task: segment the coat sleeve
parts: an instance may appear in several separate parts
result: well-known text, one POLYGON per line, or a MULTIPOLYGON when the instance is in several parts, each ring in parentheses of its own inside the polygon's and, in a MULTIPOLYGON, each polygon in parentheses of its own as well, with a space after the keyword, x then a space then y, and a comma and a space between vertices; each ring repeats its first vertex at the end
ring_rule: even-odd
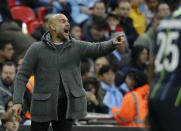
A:
POLYGON ((135 118, 136 114, 136 106, 133 98, 131 94, 129 92, 128 95, 127 93, 123 99, 122 104, 120 108, 121 109, 115 108, 112 109, 112 114, 113 112, 114 117, 120 124, 125 125, 135 118))
POLYGON ((106 55, 110 53, 115 49, 116 49, 118 45, 113 45, 113 39, 111 39, 111 40, 103 42, 95 43, 88 42, 82 41, 77 41, 77 44, 79 44, 80 49, 79 47, 80 53, 82 58, 87 57, 97 57, 106 55))
POLYGON ((23 99, 26 87, 26 85, 30 76, 31 76, 37 63, 38 56, 37 55, 38 51, 37 50, 37 44, 35 43, 36 44, 32 44, 32 46, 28 49, 26 53, 22 64, 16 76, 14 91, 13 98, 13 102, 14 104, 23 103, 23 99))

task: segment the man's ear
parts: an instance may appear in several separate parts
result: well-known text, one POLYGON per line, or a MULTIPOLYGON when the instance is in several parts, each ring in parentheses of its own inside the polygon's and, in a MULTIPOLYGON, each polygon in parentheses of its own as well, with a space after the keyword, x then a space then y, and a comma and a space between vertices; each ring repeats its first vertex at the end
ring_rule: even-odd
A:
POLYGON ((50 24, 49 26, 50 30, 54 30, 55 32, 56 29, 54 24, 50 24))

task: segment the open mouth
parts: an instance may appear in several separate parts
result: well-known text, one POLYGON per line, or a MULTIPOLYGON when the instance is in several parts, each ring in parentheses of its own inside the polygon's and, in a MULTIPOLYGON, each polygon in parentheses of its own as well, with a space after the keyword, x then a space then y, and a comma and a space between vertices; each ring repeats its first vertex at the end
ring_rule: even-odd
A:
POLYGON ((69 29, 64 29, 64 33, 69 33, 69 29))

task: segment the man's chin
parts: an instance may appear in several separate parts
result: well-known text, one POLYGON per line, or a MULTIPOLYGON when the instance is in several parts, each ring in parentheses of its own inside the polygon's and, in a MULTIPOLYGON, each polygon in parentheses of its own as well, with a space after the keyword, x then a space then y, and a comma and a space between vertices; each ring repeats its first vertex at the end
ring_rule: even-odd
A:
POLYGON ((6 87, 11 86, 13 82, 9 81, 2 81, 3 83, 6 87))
POLYGON ((69 38, 69 34, 64 34, 64 36, 67 40, 69 38))
POLYGON ((61 39, 63 41, 67 40, 68 38, 69 40, 69 35, 67 34, 68 35, 64 35, 58 36, 60 40, 61 39))

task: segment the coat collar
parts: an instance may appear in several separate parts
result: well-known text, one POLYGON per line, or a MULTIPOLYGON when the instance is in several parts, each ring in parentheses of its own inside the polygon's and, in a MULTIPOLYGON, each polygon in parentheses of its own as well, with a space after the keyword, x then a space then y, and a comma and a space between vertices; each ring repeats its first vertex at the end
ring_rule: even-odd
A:
MULTIPOLYGON (((56 48, 53 41, 52 42, 52 38, 50 32, 51 31, 48 31, 42 36, 41 41, 42 41, 48 46, 54 49, 56 49, 56 48)), ((69 40, 68 38, 63 44, 63 48, 67 48, 67 47, 71 46, 72 38, 73 37, 69 36, 69 40)))

